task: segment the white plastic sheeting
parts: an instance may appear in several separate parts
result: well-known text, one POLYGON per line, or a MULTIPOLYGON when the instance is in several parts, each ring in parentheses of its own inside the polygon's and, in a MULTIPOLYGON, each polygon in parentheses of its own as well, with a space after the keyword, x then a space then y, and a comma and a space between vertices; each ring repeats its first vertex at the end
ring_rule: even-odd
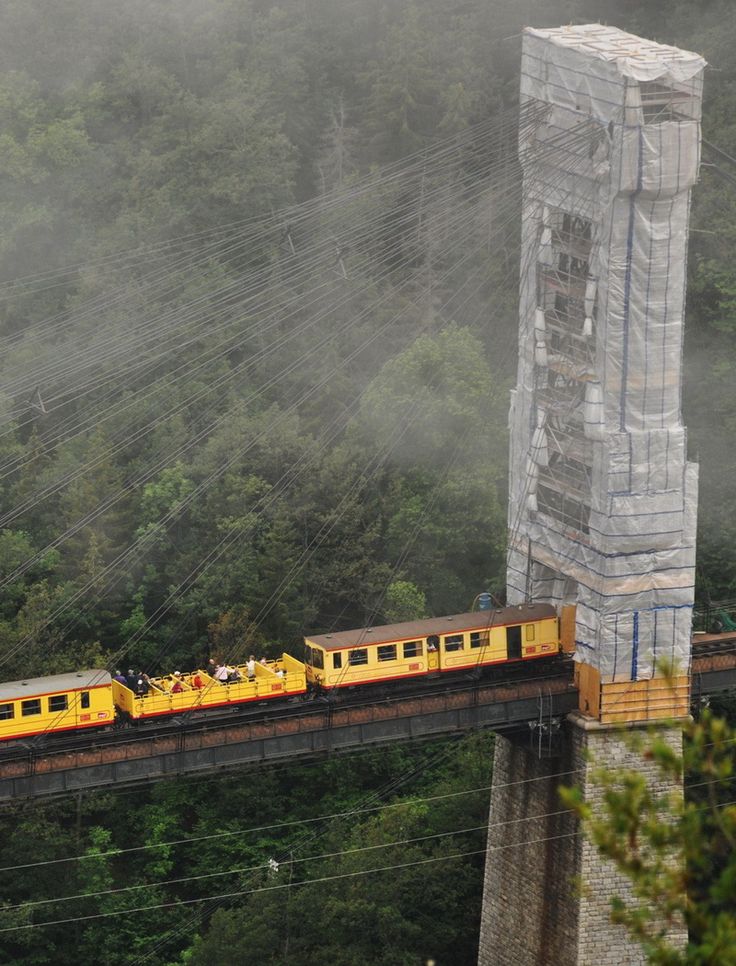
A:
MULTIPOLYGON (((572 25, 550 29, 539 29, 529 28, 525 31, 527 39, 536 38, 555 44, 555 48, 568 51, 571 56, 562 62, 563 67, 576 64, 583 58, 599 60, 611 66, 614 76, 643 81, 661 80, 673 84, 691 80, 702 73, 706 61, 698 54, 658 43, 625 32, 615 27, 596 23, 585 25, 572 25)), ((549 54, 552 62, 557 62, 555 54, 549 54)), ((598 68, 597 73, 604 73, 598 68)))
MULTIPOLYGON (((642 102, 641 82, 661 84, 694 92, 699 102, 702 94, 702 78, 705 60, 697 54, 648 41, 615 28, 599 24, 589 24, 550 29, 527 28, 524 33, 523 71, 521 81, 522 100, 530 98, 574 111, 605 123, 623 120, 625 111, 634 112, 640 110, 642 102)), ((698 120, 700 115, 698 105, 686 105, 685 111, 698 120)), ((634 123, 637 119, 626 117, 634 123)))
POLYGON ((694 585, 697 467, 686 459, 686 435, 681 419, 681 377, 686 254, 690 191, 698 173, 703 60, 699 55, 650 42, 610 27, 595 24, 525 32, 521 84, 522 108, 531 101, 547 106, 535 131, 527 132, 519 148, 524 169, 519 372, 511 408, 508 603, 532 599, 577 603, 577 658, 598 668, 604 680, 638 680, 653 676, 660 660, 688 670, 694 585))

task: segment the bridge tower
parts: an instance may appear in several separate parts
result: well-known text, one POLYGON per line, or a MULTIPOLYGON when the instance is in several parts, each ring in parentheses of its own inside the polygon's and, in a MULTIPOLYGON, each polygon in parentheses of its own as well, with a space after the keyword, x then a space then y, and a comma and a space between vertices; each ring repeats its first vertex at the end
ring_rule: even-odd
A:
MULTIPOLYGON (((681 418, 681 366, 690 190, 698 175, 703 59, 696 54, 641 39, 608 26, 594 24, 524 32, 521 79, 523 198, 518 380, 511 402, 508 598, 511 604, 531 599, 553 603, 561 609, 564 635, 573 649, 581 708, 565 726, 562 757, 541 762, 509 740, 497 738, 479 963, 509 966, 544 963, 581 966, 645 962, 640 952, 609 919, 610 895, 626 893, 625 885, 583 840, 570 817, 560 813, 557 785, 576 780, 594 797, 588 763, 635 764, 621 727, 688 714, 698 468, 686 458, 686 433, 681 418)), ((662 729, 671 743, 682 743, 679 729, 662 729)))

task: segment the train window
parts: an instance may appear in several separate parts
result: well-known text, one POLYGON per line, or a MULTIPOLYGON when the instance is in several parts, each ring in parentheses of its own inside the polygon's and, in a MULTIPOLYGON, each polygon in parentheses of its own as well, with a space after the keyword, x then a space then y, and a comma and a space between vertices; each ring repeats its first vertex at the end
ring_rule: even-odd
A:
POLYGON ((397 656, 397 649, 395 644, 389 644, 387 645, 382 645, 377 648, 379 661, 386 661, 395 660, 397 656))
POLYGON ((41 713, 41 699, 30 699, 21 702, 22 710, 22 716, 29 716, 39 714, 41 713))
POLYGON ((368 663, 368 656, 367 649, 357 649, 349 651, 349 665, 364 665, 368 663))
POLYGON ((58 712, 67 710, 68 706, 68 695, 56 695, 50 697, 48 700, 48 708, 49 712, 58 712))
POLYGON ((422 656, 422 643, 419 641, 410 641, 403 644, 403 654, 404 658, 418 657, 422 656))
POLYGON ((333 669, 340 669, 342 666, 342 656, 341 652, 337 652, 332 654, 333 664, 333 669))
POLYGON ((453 635, 445 636, 444 639, 445 651, 448 652, 462 650, 464 645, 464 635, 460 634, 461 635, 453 635))
POLYGON ((320 649, 316 648, 312 648, 312 663, 315 668, 320 669, 324 669, 324 653, 320 649))
POLYGON ((477 648, 489 645, 489 631, 477 631, 470 633, 470 644, 471 648, 477 648))
POLYGON ((81 693, 81 709, 88 709, 90 706, 90 695, 89 691, 85 691, 81 693))
POLYGON ((305 644, 305 663, 311 665, 312 663, 312 648, 308 645, 305 644))
POLYGON ((0 704, 0 720, 8 720, 14 718, 14 705, 11 703, 0 704))
POLYGON ((535 641, 535 624, 527 624, 525 633, 526 641, 535 641))

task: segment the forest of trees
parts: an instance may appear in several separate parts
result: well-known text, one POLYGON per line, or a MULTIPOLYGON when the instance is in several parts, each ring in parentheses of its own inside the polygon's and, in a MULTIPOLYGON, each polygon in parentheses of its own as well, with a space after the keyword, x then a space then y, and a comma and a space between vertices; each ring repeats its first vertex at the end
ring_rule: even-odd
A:
MULTIPOLYGON (((736 157, 736 11, 728 0, 546 0, 58 0, 7 0, 0 8, 0 627, 0 672, 7 679, 118 663, 152 672, 199 666, 210 654, 234 662, 250 651, 296 653, 304 633, 466 610, 479 590, 504 588, 507 391, 514 382, 520 188, 513 154, 521 27, 598 20, 700 52, 708 59, 703 135, 736 157)), ((0 816, 3 867, 19 867, 3 897, 0 955, 4 962, 61 964, 94 957, 129 963, 390 963, 474 962, 488 795, 491 738, 471 738, 296 768, 282 768, 20 808, 0 816), (410 804, 310 827, 263 828, 405 799, 410 804), (355 874, 369 863, 405 869, 290 889, 293 880, 355 874), (230 892, 243 894, 200 905, 166 905, 230 892), (18 905, 55 896, 77 897, 49 906, 18 905), (348 850, 399 841, 366 857, 348 850), (49 920, 59 925, 5 932, 19 925, 49 920), (299 866, 292 858, 338 854, 299 866), (162 843, 197 837, 184 849, 162 843)), ((692 456, 701 460, 698 596, 700 603, 736 598, 735 370, 736 272, 729 252, 736 233, 736 188, 706 166, 693 198, 684 403, 692 456)))

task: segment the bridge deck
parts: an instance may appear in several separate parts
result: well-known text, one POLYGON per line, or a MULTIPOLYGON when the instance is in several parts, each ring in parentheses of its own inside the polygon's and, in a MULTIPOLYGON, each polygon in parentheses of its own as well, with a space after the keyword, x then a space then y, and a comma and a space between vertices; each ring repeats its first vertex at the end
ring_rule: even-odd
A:
MULTIPOLYGON (((141 729, 112 732, 76 746, 72 743, 59 748, 38 749, 30 745, 7 749, 0 763, 0 803, 136 783, 196 772, 211 772, 234 766, 350 752, 362 747, 455 734, 481 728, 496 730, 530 729, 527 724, 559 717, 577 708, 578 696, 568 669, 542 678, 503 683, 467 683, 447 689, 336 707, 318 701, 244 719, 238 716, 227 722, 187 722, 151 732, 141 729)), ((736 641, 707 635, 699 639, 693 657, 693 699, 736 686, 736 641)))

